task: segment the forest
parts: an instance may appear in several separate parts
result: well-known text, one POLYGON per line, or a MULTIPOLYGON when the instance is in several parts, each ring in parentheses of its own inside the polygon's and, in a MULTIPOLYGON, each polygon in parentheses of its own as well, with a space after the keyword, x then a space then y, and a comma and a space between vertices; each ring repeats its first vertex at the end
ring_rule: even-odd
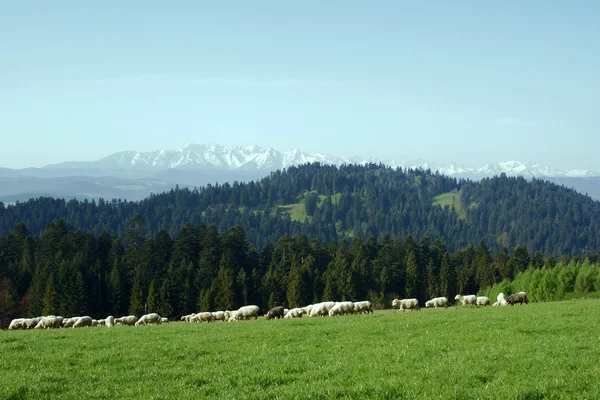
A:
POLYGON ((409 236, 443 242, 451 253, 483 241, 492 252, 524 246, 532 255, 538 251, 545 256, 577 255, 582 257, 589 252, 596 253, 600 248, 600 203, 571 189, 538 179, 529 180, 502 175, 477 181, 459 180, 421 169, 394 169, 380 164, 332 166, 313 163, 277 171, 258 181, 215 184, 192 189, 178 188, 135 202, 120 199, 89 201, 39 198, 12 205, 0 204, 0 235, 8 236, 19 222, 25 223, 32 236, 42 237, 49 223, 62 219, 67 225, 98 237, 103 232, 125 242, 129 219, 139 215, 143 221, 139 231, 141 236, 148 239, 167 233, 174 239, 187 223, 195 227, 214 225, 220 233, 239 225, 243 229, 246 239, 258 252, 270 247, 288 235, 296 238, 301 235, 324 242, 360 239, 364 242, 373 237, 380 242, 387 234, 391 240, 404 239, 409 236))
MULTIPOLYGON (((389 308, 393 297, 416 297, 422 302, 431 297, 445 296, 453 300, 456 293, 473 293, 518 278, 526 271, 557 270, 562 266, 584 261, 578 256, 544 257, 540 251, 531 254, 525 246, 516 246, 511 252, 506 246, 494 253, 484 241, 451 252, 442 241, 423 237, 417 241, 411 235, 394 239, 386 233, 378 241, 373 237, 323 241, 303 235, 285 236, 259 250, 249 242, 243 228, 238 225, 221 232, 213 225, 186 223, 174 238, 164 229, 148 239, 140 234, 145 221, 139 214, 128 219, 123 240, 104 231, 98 236, 68 226, 62 219, 48 224, 41 236, 32 235, 24 223, 18 223, 9 235, 0 237, 0 322, 4 328, 14 316, 63 315, 89 315, 97 318, 154 312, 173 319, 192 312, 232 309, 248 304, 257 304, 264 312, 273 305, 283 305, 290 308, 325 300, 370 300, 378 308, 389 308)), ((585 258, 586 263, 598 263, 598 256, 590 253, 585 258)))

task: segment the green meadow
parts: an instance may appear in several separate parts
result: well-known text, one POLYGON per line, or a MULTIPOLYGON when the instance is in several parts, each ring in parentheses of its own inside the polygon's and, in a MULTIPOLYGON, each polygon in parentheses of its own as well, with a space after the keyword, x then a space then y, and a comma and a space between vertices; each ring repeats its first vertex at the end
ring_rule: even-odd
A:
POLYGON ((377 311, 372 315, 306 318, 291 320, 259 320, 194 324, 177 322, 157 326, 68 329, 37 331, 0 331, 0 398, 13 399, 69 398, 82 399, 206 399, 369 399, 600 399, 600 300, 593 299, 486 308, 463 307, 405 312, 395 310, 377 311))

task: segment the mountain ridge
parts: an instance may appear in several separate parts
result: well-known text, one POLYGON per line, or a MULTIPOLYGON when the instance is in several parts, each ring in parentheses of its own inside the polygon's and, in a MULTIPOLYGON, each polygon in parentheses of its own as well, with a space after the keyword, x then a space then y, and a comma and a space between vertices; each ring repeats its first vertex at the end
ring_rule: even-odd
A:
POLYGON ((330 165, 380 163, 393 167, 430 169, 451 177, 478 179, 504 173, 510 176, 536 177, 577 178, 600 177, 600 173, 584 169, 564 169, 513 160, 495 163, 490 163, 475 167, 452 162, 446 164, 417 159, 403 161, 379 159, 374 157, 367 158, 359 156, 346 157, 342 156, 333 156, 321 153, 308 154, 297 147, 285 152, 276 150, 271 147, 263 147, 256 145, 239 145, 225 146, 212 143, 191 143, 181 148, 172 150, 158 150, 145 152, 125 151, 114 153, 95 161, 74 161, 47 165, 41 169, 59 170, 64 169, 92 169, 162 171, 172 169, 210 169, 254 171, 263 171, 268 172, 300 164, 317 162, 330 165))

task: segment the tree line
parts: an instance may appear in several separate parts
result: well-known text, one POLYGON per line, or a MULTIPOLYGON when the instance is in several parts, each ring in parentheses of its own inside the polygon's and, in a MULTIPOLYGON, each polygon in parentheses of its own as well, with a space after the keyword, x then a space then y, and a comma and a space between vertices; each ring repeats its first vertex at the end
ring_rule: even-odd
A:
POLYGON ((156 237, 163 229, 174 238, 186 223, 215 225, 220 232, 239 225, 244 229, 248 242, 259 250, 287 235, 296 236, 303 235, 325 242, 358 237, 365 241, 372 236, 381 241, 386 233, 393 239, 414 236, 440 240, 453 252, 483 240, 492 251, 524 245, 531 254, 539 250, 543 255, 583 255, 600 250, 600 203, 570 189, 542 180, 500 176, 479 181, 459 180, 421 169, 394 169, 380 164, 332 166, 313 163, 277 171, 258 181, 217 184, 194 189, 176 188, 138 202, 119 200, 82 201, 46 198, 39 198, 9 206, 0 203, 0 235, 8 235, 17 223, 24 222, 33 235, 40 236, 48 224, 61 218, 69 225, 97 236, 104 231, 125 241, 128 220, 139 214, 145 222, 139 233, 146 238, 156 237), (454 204, 436 203, 436 196, 453 192, 454 204), (297 215, 291 215, 290 208, 298 211, 297 215))
POLYGON ((543 268, 530 268, 517 274, 513 280, 506 279, 480 291, 480 294, 487 296, 494 300, 500 292, 507 294, 525 291, 530 301, 557 301, 575 298, 588 297, 600 297, 600 264, 597 258, 592 259, 586 258, 582 261, 578 257, 570 260, 561 260, 554 268, 547 265, 543 268))
MULTIPOLYGON (((432 241, 426 236, 418 238, 408 235, 402 239, 384 235, 378 240, 374 237, 324 241, 302 235, 296 236, 284 235, 281 239, 258 250, 249 241, 243 227, 237 226, 221 232, 213 225, 185 223, 175 239, 164 229, 149 239, 140 235, 145 221, 137 215, 129 219, 123 240, 104 231, 98 236, 70 227, 61 219, 48 225, 40 236, 32 235, 25 224, 19 223, 8 236, 0 237, 0 320, 4 326, 15 316, 34 316, 54 314, 63 316, 88 315, 97 318, 154 312, 173 319, 192 312, 232 309, 248 304, 256 304, 264 311, 275 305, 283 305, 290 308, 326 300, 370 300, 378 308, 389 308, 393 297, 416 297, 422 302, 429 298, 443 296, 453 299, 456 293, 473 293, 505 280, 510 280, 527 269, 552 269, 557 262, 568 263, 571 259, 566 256, 556 259, 552 256, 544 257, 539 251, 532 255, 524 245, 509 250, 506 246, 493 253, 483 241, 452 252, 439 240, 432 241)), ((589 259, 597 261, 590 253, 589 259)))

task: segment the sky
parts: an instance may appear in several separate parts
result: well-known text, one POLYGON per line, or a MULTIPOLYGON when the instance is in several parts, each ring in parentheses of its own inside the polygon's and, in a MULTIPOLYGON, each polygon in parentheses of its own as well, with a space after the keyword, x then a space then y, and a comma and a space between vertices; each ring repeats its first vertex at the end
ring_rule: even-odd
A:
POLYGON ((212 142, 224 145, 255 144, 284 151, 297 147, 307 152, 401 160, 417 159, 473 165, 510 160, 600 171, 600 73, 600 2, 596 1, 386 1, 176 1, 51 1, 1 2, 0 8, 0 168, 38 167, 58 162, 96 160, 122 150, 146 151, 179 148, 193 142, 212 142))

